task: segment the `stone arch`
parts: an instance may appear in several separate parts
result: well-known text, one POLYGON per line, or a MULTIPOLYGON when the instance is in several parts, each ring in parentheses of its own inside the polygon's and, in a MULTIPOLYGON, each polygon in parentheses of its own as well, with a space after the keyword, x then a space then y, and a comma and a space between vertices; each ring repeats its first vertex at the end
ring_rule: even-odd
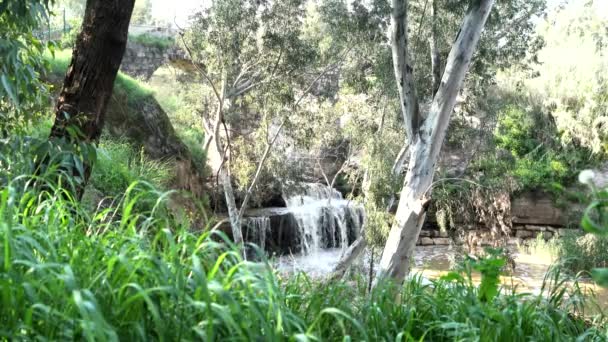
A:
POLYGON ((147 80, 152 76, 157 69, 164 65, 169 64, 175 67, 189 72, 192 66, 192 62, 188 57, 185 51, 176 45, 166 48, 158 46, 149 46, 133 41, 129 41, 121 65, 121 71, 130 76, 147 80))

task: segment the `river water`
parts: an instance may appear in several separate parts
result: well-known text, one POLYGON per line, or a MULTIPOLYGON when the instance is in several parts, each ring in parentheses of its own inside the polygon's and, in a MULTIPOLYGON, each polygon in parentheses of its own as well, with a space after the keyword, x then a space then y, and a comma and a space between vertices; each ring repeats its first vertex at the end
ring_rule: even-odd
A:
MULTIPOLYGON (((518 292, 539 293, 542 287, 547 272, 554 261, 551 257, 547 256, 534 255, 511 248, 511 255, 515 262, 515 266, 509 275, 502 276, 501 281, 506 288, 513 288, 518 292)), ((280 273, 290 274, 303 272, 314 278, 322 278, 332 272, 342 253, 342 249, 323 249, 311 254, 281 256, 276 262, 276 267, 280 273)), ((455 251, 452 246, 416 246, 412 274, 420 274, 427 279, 436 279, 450 271, 455 251)), ((596 286, 589 280, 583 280, 579 284, 590 293, 604 309, 608 309, 608 292, 596 286)), ((365 255, 359 262, 366 275, 369 270, 369 255, 365 255)), ((473 282, 479 282, 479 274, 473 274, 473 282)), ((377 269, 377 261, 373 267, 377 269)), ((379 256, 376 256, 375 260, 379 260, 379 256)))
MULTIPOLYGON (((365 213, 361 205, 343 198, 339 192, 332 188, 322 184, 312 183, 304 183, 283 195, 287 206, 286 210, 292 214, 297 222, 300 245, 300 253, 293 255, 283 255, 278 257, 275 265, 279 272, 287 274, 303 272, 314 278, 322 278, 331 273, 349 243, 359 235, 365 220, 365 213)), ((549 255, 532 254, 524 252, 515 247, 510 247, 509 253, 515 263, 509 274, 500 278, 504 287, 520 292, 539 293, 543 285, 546 273, 555 260, 549 255)), ((436 279, 450 271, 456 252, 452 246, 416 246, 412 274, 421 274, 424 279, 436 279)), ((608 308, 608 292, 604 289, 598 289, 589 281, 580 281, 579 285, 598 294, 598 302, 603 308, 608 308)), ((270 231, 269 221, 262 218, 252 219, 250 223, 255 231, 270 231)), ((369 274, 370 254, 359 257, 357 270, 365 275, 369 274)), ((256 236, 255 242, 263 244, 264 235, 256 236)), ((373 269, 377 269, 380 256, 376 256, 373 269)), ((472 274, 474 283, 480 281, 478 274, 472 274)))

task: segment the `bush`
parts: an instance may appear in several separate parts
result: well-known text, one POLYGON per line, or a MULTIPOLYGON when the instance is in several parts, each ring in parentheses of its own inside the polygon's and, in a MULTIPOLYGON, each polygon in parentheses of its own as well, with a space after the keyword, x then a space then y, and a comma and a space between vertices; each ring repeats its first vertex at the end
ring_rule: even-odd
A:
POLYGON ((143 150, 139 151, 135 150, 127 141, 104 139, 100 144, 97 150, 97 161, 93 169, 90 181, 90 184, 105 195, 112 196, 122 195, 132 183, 139 181, 145 181, 160 189, 164 189, 171 177, 171 167, 169 163, 150 159, 144 155, 143 150))
MULTIPOLYGON (((584 298, 576 283, 569 287, 557 271, 538 295, 500 291, 496 280, 505 261, 496 255, 465 263, 461 271, 429 283, 417 277, 408 280, 402 288, 381 282, 371 294, 366 294, 366 282, 357 278, 354 283, 314 281, 303 275, 285 278, 276 274, 267 262, 253 263, 242 259, 240 251, 221 234, 207 231, 195 234, 165 208, 162 194, 154 196, 161 199, 147 212, 134 212, 132 208, 146 192, 156 193, 153 189, 139 190, 131 186, 118 206, 88 212, 52 182, 41 192, 16 179, 28 179, 24 175, 12 179, 0 189, 0 331, 0 339, 15 340, 228 340, 423 340, 442 341, 463 340, 499 341, 534 340, 573 340, 580 336, 589 339, 600 339, 605 333, 601 320, 590 326, 584 319, 584 298), (482 273, 482 286, 475 286, 471 280, 472 270, 482 273)), ((44 180, 49 175, 41 174, 36 178, 44 180)))
POLYGON ((570 234, 563 237, 559 240, 559 246, 558 255, 565 267, 573 272, 579 272, 584 271, 588 272, 597 267, 608 267, 608 237, 604 236, 599 236, 592 234, 570 234))

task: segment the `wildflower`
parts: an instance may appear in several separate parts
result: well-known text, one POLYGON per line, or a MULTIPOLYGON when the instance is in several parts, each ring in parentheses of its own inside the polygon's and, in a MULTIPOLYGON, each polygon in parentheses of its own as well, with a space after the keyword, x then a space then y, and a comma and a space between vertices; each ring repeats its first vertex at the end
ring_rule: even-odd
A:
POLYGON ((593 186, 594 184, 595 173, 591 170, 584 170, 579 173, 578 178, 579 182, 586 185, 593 186))

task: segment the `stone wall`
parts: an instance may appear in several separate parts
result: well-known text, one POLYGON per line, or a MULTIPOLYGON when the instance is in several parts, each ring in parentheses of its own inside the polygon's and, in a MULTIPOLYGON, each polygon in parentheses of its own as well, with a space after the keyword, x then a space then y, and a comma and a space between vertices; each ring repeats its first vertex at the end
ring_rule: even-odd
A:
MULTIPOLYGON (((539 234, 546 240, 558 236, 577 231, 579 229, 566 229, 570 221, 576 221, 583 207, 571 204, 567 209, 557 206, 548 194, 541 192, 527 192, 512 199, 511 208, 511 219, 512 223, 511 234, 508 239, 509 244, 520 244, 536 238, 539 234)), ((450 244, 451 240, 446 232, 442 232, 435 223, 431 222, 422 229, 417 245, 445 245, 450 244)), ((472 243, 483 246, 490 246, 494 240, 489 229, 480 224, 465 231, 462 238, 464 243, 472 243)))
POLYGON ((147 80, 152 76, 157 69, 164 65, 169 64, 173 65, 181 69, 192 64, 184 51, 180 48, 176 46, 165 48, 157 46, 148 46, 133 41, 129 41, 121 65, 121 71, 130 76, 147 80))
MULTIPOLYGON (((536 239, 539 234, 546 240, 548 240, 555 236, 562 236, 577 231, 577 229, 570 229, 552 226, 524 225, 514 225, 512 229, 512 233, 508 240, 508 244, 514 245, 525 244, 527 241, 536 239)), ((432 245, 448 245, 452 243, 452 239, 449 237, 448 233, 433 227, 422 228, 417 245, 427 246, 432 245)), ((480 226, 466 231, 460 243, 464 243, 473 244, 477 246, 491 246, 495 240, 491 235, 491 232, 484 227, 480 226)))

